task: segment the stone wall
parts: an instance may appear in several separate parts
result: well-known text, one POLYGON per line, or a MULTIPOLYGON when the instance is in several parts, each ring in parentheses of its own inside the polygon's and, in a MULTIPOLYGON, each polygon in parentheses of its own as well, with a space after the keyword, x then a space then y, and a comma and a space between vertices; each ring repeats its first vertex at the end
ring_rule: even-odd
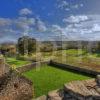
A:
POLYGON ((89 75, 96 76, 100 74, 100 72, 95 71, 83 68, 81 68, 69 65, 65 64, 57 63, 59 62, 50 61, 50 65, 63 69, 73 71, 78 73, 78 72, 82 74, 89 75))
POLYGON ((24 65, 24 66, 17 68, 17 71, 21 73, 28 71, 32 69, 36 69, 35 68, 40 66, 44 64, 49 64, 49 61, 44 61, 40 62, 35 62, 31 64, 24 65))
POLYGON ((16 72, 11 72, 13 73, 10 73, 8 78, 6 78, 7 83, 5 84, 6 83, 2 84, 3 89, 2 87, 2 90, 0 92, 0 100, 31 100, 33 96, 33 89, 32 82, 24 77, 20 77, 19 74, 18 76, 16 72))
POLYGON ((0 77, 4 77, 2 76, 7 73, 8 71, 9 73, 9 67, 5 65, 5 59, 4 58, 0 58, 0 77))
POLYGON ((0 58, 0 100, 31 100, 33 97, 34 92, 33 91, 33 85, 31 81, 26 78, 22 76, 18 73, 17 72, 12 70, 9 65, 5 64, 5 61, 3 57, 1 60, 0 58))
POLYGON ((80 81, 76 81, 70 82, 66 84, 63 85, 65 86, 61 89, 55 90, 50 92, 46 95, 44 97, 44 95, 34 100, 100 100, 100 85, 99 87, 96 81, 96 79, 90 79, 88 80, 80 81))

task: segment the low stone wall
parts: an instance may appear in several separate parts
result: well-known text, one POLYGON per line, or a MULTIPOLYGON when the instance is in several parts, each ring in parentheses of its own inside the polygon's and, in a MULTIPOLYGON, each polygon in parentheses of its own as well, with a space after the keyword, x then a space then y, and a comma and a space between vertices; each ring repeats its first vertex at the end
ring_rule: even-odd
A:
POLYGON ((57 63, 59 62, 50 61, 50 65, 63 69, 73 71, 78 73, 78 72, 82 74, 89 75, 96 76, 100 74, 100 72, 95 71, 83 68, 81 68, 69 65, 65 64, 57 63))
POLYGON ((43 61, 39 62, 35 62, 31 64, 28 64, 18 68, 17 69, 18 72, 21 73, 28 71, 32 69, 34 69, 44 64, 49 64, 50 61, 43 61))
POLYGON ((17 71, 21 73, 28 71, 32 69, 34 69, 44 64, 48 64, 55 67, 63 69, 72 71, 83 74, 87 75, 98 76, 96 75, 100 74, 100 72, 95 71, 87 69, 74 66, 69 65, 56 62, 51 60, 52 61, 46 61, 36 62, 22 66, 22 67, 17 68, 17 71))

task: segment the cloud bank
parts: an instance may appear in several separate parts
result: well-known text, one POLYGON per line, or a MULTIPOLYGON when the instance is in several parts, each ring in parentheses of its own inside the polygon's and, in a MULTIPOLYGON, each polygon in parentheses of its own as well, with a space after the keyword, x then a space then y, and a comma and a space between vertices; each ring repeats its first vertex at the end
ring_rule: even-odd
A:
POLYGON ((0 37, 6 41, 6 40, 17 41, 15 40, 21 36, 26 35, 30 35, 31 33, 31 35, 37 32, 42 32, 46 31, 47 28, 46 27, 45 23, 39 18, 32 16, 34 17, 27 17, 27 15, 29 15, 33 13, 31 10, 24 8, 25 9, 21 9, 19 12, 20 16, 14 19, 8 18, 0 18, 0 37))
POLYGON ((59 35, 64 37, 61 38, 65 37, 64 38, 66 37, 66 40, 93 40, 91 41, 96 40, 94 41, 99 40, 100 40, 100 15, 77 15, 77 16, 72 15, 69 17, 65 18, 62 20, 65 24, 65 27, 62 27, 58 25, 52 25, 52 32, 56 33, 54 34, 59 34, 58 37, 59 35))

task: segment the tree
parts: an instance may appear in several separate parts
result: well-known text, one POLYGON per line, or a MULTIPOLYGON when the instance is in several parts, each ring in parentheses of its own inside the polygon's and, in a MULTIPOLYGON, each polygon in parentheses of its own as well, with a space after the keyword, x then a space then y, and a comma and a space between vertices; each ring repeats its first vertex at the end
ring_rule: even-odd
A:
POLYGON ((18 46, 17 44, 18 49, 18 53, 23 55, 27 54, 31 54, 36 51, 36 39, 32 38, 31 38, 28 36, 24 36, 18 39, 18 46))
POLYGON ((97 52, 99 52, 100 54, 100 42, 99 40, 97 48, 97 52))
POLYGON ((49 41, 44 41, 46 42, 42 42, 41 49, 42 52, 48 52, 53 51, 53 43, 49 41))

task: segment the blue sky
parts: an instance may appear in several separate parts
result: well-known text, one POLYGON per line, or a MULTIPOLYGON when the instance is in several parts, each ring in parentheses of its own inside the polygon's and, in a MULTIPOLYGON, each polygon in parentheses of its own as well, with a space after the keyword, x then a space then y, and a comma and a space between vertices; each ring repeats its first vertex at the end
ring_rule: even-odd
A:
POLYGON ((20 36, 27 35, 34 37, 40 40, 85 40, 99 40, 100 38, 100 0, 4 0, 0 1, 0 38, 1 36, 0 42, 11 41, 17 41, 17 40, 20 36))

